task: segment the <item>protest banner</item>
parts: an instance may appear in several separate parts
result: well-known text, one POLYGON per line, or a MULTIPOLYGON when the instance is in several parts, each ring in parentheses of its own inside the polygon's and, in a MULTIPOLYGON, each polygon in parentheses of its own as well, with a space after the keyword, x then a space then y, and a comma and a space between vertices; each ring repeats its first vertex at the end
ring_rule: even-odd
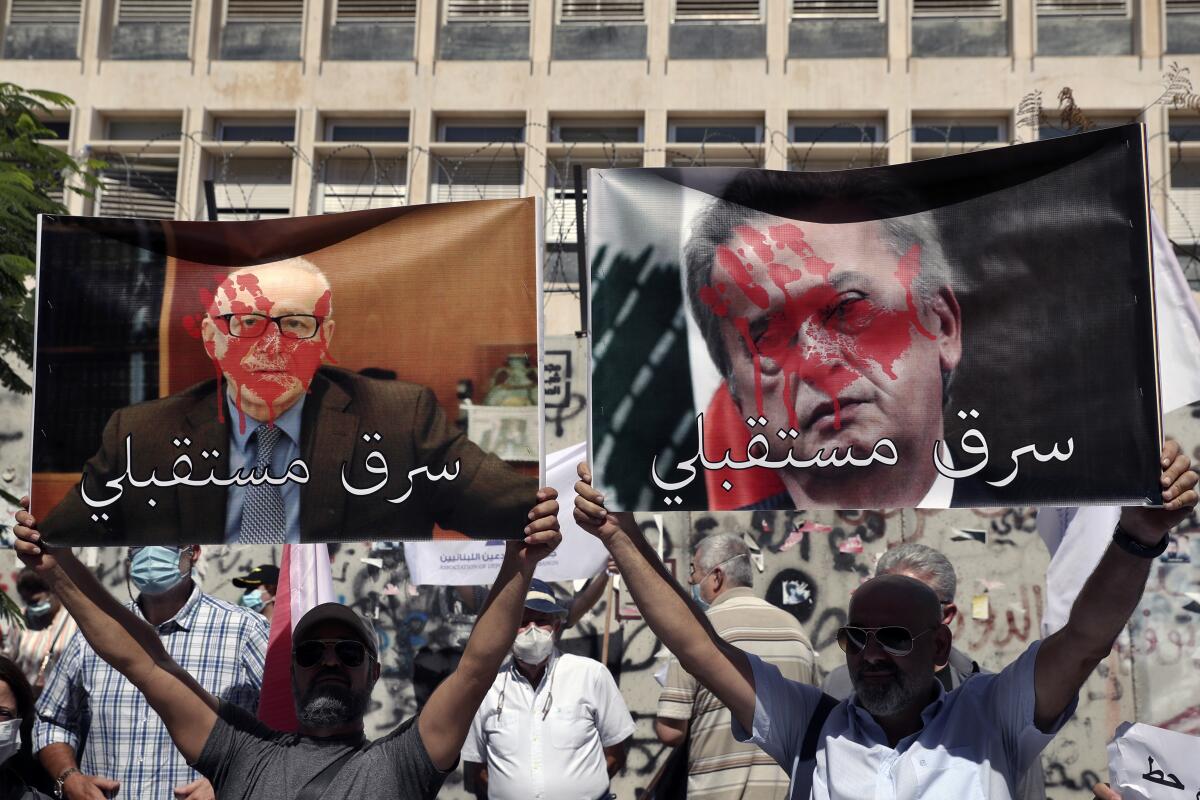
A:
POLYGON ((48 542, 72 545, 128 545, 226 542, 265 543, 431 538, 436 527, 487 540, 520 536, 538 489, 537 455, 527 464, 506 463, 473 443, 462 428, 459 401, 539 404, 535 369, 540 349, 540 204, 533 199, 438 204, 253 222, 187 222, 43 216, 39 236, 33 437, 33 508, 48 542), (498 374, 505 385, 488 387, 498 374))
MULTIPOLYGON (((593 577, 607 564, 609 556, 604 544, 580 528, 573 518, 577 464, 585 458, 586 445, 582 443, 549 454, 546 459, 546 479, 548 485, 558 490, 560 510, 558 517, 563 538, 558 548, 538 564, 536 577, 551 582, 576 580, 593 577)), ((493 582, 503 559, 505 549, 503 540, 478 541, 439 536, 436 542, 405 542, 404 549, 410 580, 415 585, 485 585, 493 582)))
POLYGON ((834 172, 792 173, 734 168, 620 169, 589 173, 590 325, 592 344, 590 443, 596 483, 613 511, 1129 504, 1157 503, 1161 430, 1143 129, 1131 126, 907 164, 834 172))
POLYGON ((1200 796, 1200 762, 1196 757, 1200 750, 1200 738, 1142 723, 1124 722, 1116 731, 1114 738, 1107 747, 1111 788, 1125 800, 1142 800, 1146 798, 1178 798, 1182 800, 1193 800, 1200 796))

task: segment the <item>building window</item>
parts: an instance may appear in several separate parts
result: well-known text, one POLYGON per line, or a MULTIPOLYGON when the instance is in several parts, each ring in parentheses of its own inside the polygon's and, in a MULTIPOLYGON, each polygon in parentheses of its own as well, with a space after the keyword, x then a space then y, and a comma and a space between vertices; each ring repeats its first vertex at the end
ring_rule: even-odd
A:
POLYGON ((117 25, 123 25, 133 23, 190 23, 192 6, 191 0, 117 0, 117 25))
POLYGON ((551 127, 551 141, 555 143, 637 143, 642 141, 642 126, 636 121, 622 122, 592 121, 556 121, 551 127))
POLYGON ((290 216, 292 204, 292 160, 288 158, 260 158, 220 157, 212 170, 219 221, 269 219, 290 216))
POLYGON ((675 0, 674 22, 709 21, 731 21, 762 22, 762 3, 758 0, 675 0))
POLYGON ((800 144, 804 143, 823 144, 882 144, 884 140, 882 120, 834 120, 807 119, 793 121, 791 129, 793 143, 800 144))
POLYGON ((913 16, 917 18, 940 17, 1003 17, 1005 12, 1005 0, 913 0, 913 16))
POLYGON ((447 23, 468 22, 528 22, 530 17, 529 11, 530 5, 529 0, 444 0, 445 18, 447 23))
POLYGON ((955 144, 959 145, 972 144, 1002 143, 1007 141, 1006 125, 1003 121, 914 121, 912 132, 912 140, 914 144, 955 144))
POLYGON ((513 159, 455 159, 450 157, 434 156, 432 202, 447 202, 486 199, 512 199, 522 196, 522 161, 513 159))
POLYGON ((176 159, 128 159, 119 155, 104 155, 104 159, 110 166, 100 172, 100 185, 96 191, 96 216, 162 219, 174 219, 177 205, 178 163, 176 159))
POLYGON ((224 142, 293 142, 295 138, 295 123, 288 121, 273 121, 267 122, 235 120, 217 121, 217 140, 224 142))
POLYGON ((226 0, 225 23, 301 22, 303 15, 303 0, 226 0))
POLYGON ((442 123, 439 128, 438 141, 448 143, 524 143, 524 123, 497 121, 472 121, 464 120, 442 123))
POLYGON ((78 50, 81 16, 81 0, 9 0, 7 22, 4 30, 3 57, 13 59, 37 59, 54 60, 78 58, 78 50))
POLYGON ((334 24, 349 22, 414 22, 416 18, 416 10, 417 0, 336 0, 336 6, 334 24))
POLYGON ((65 143, 69 142, 71 125, 69 120, 40 120, 41 126, 54 136, 44 134, 38 137, 40 139, 65 143))
POLYGON ((669 125, 669 141, 673 143, 692 144, 757 144, 762 142, 763 125, 756 123, 723 122, 719 121, 710 123, 686 121, 669 125))
POLYGON ((1172 120, 1169 124, 1169 139, 1173 143, 1200 142, 1200 121, 1190 122, 1179 122, 1172 120))
POLYGON ((321 213, 336 213, 406 205, 407 200, 407 164, 404 158, 393 159, 330 158, 322 164, 320 183, 321 213))
POLYGON ((117 141, 157 141, 178 140, 182 134, 180 118, 172 119, 111 119, 107 121, 107 139, 117 141))
POLYGON ((407 142, 409 135, 408 125, 402 121, 379 120, 331 120, 326 123, 326 142, 407 142))
POLYGON ((832 18, 883 19, 883 4, 878 0, 792 0, 792 18, 798 20, 814 18, 832 18))
POLYGON ((564 24, 577 23, 642 22, 645 17, 645 0, 559 0, 559 22, 564 24))
POLYGON ((1037 0, 1036 7, 1038 16, 1096 16, 1130 18, 1131 14, 1131 8, 1129 0, 1037 0))

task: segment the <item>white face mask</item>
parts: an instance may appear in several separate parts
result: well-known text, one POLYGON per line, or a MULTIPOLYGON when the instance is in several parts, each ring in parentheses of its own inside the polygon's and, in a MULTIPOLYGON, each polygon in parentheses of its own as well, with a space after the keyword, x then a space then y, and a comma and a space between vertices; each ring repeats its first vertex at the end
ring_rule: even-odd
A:
POLYGON ((21 747, 20 728, 22 720, 17 718, 0 723, 0 765, 18 753, 21 747))
POLYGON ((513 655, 520 661, 530 665, 540 664, 550 656, 554 645, 553 632, 535 625, 531 625, 517 635, 512 648, 513 655))

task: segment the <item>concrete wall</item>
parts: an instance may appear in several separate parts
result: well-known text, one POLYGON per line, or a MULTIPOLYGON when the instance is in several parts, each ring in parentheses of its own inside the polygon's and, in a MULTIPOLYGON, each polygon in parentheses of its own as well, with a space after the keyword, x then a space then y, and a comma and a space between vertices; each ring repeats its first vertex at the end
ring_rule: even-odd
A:
POLYGON ((449 60, 489 61, 494 60, 508 61, 513 60, 525 60, 529 58, 529 24, 452 23, 443 25, 440 29, 438 44, 438 58, 449 60))
POLYGON ((670 26, 669 53, 671 59, 711 59, 714 53, 721 53, 725 59, 741 59, 764 58, 766 54, 766 29, 764 25, 745 24, 690 23, 677 23, 670 26))
POLYGON ((1189 54, 1200 53, 1200 13, 1184 13, 1182 14, 1171 14, 1168 19, 1166 42, 1166 53, 1171 54, 1189 54))
POLYGON ((109 56, 114 59, 147 60, 186 60, 189 56, 190 25, 186 23, 147 23, 140 22, 120 24, 114 27, 109 56))
POLYGON ((912 52, 915 57, 966 57, 1003 56, 1008 54, 1008 21, 1000 18, 916 18, 912 20, 912 52))
POLYGON ((221 37, 220 58, 226 60, 246 60, 287 61, 300 59, 301 23, 232 22, 224 25, 221 37))
POLYGON ((3 53, 4 59, 14 59, 65 60, 78 58, 77 44, 79 36, 79 25, 68 23, 17 23, 9 25, 5 31, 3 53))

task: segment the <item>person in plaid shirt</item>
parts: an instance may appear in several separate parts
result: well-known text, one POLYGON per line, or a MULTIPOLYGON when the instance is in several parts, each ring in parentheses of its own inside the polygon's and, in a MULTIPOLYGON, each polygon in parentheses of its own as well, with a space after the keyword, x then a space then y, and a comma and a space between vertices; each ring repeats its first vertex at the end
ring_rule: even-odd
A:
MULTIPOLYGON (((37 706, 34 747, 46 771, 57 780, 58 797, 73 800, 96 800, 113 795, 130 800, 209 800, 215 796, 209 783, 189 766, 172 742, 166 727, 138 689, 97 655, 81 634, 73 636, 55 669, 51 672, 37 706)), ((183 547, 130 547, 128 559, 129 575, 139 594, 128 606, 138 617, 152 624, 168 654, 203 687, 216 696, 255 714, 257 710, 269 630, 263 616, 203 593, 190 575, 200 547, 194 545, 183 547)))

